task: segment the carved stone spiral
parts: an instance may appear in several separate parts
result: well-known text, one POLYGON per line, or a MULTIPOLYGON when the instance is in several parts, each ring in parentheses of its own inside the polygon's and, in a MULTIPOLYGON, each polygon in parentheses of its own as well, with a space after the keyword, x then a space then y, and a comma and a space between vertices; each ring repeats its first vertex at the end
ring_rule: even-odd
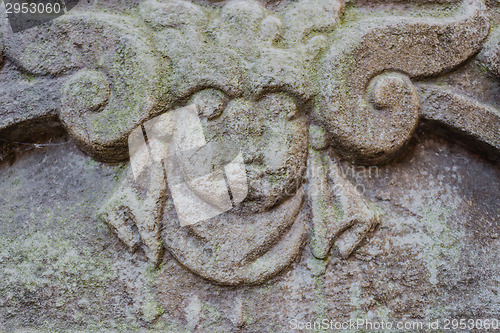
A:
POLYGON ((84 151, 100 161, 118 161, 128 158, 127 136, 140 123, 162 111, 162 101, 169 101, 164 82, 168 79, 164 61, 155 52, 144 26, 139 21, 114 15, 77 13, 76 15, 66 14, 43 29, 39 27, 15 34, 6 39, 6 53, 15 64, 27 72, 37 75, 51 75, 70 74, 61 91, 61 107, 59 111, 60 119, 68 131, 84 151))
POLYGON ((362 21, 351 27, 345 28, 339 35, 338 40, 324 58, 319 74, 319 93, 314 104, 314 114, 328 131, 332 139, 332 145, 345 158, 360 163, 383 163, 392 157, 411 136, 418 118, 418 102, 414 88, 408 78, 414 78, 435 75, 455 67, 480 50, 482 44, 488 33, 489 25, 483 2, 477 1, 465 1, 455 18, 442 20, 418 19, 362 21), (379 75, 387 71, 405 73, 407 76, 397 74, 379 75), (366 98, 367 90, 372 89, 372 97, 366 98))

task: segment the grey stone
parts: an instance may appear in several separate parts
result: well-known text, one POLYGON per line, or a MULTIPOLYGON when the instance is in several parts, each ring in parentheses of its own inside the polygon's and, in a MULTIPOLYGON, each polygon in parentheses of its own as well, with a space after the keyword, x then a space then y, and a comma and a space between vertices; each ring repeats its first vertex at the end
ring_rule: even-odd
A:
POLYGON ((409 80, 401 77, 397 79, 376 76, 385 72, 402 72, 410 78, 435 75, 456 66, 481 49, 489 30, 489 26, 485 6, 479 1, 466 1, 456 18, 441 21, 429 19, 393 19, 389 18, 361 21, 343 29, 338 34, 336 44, 342 47, 333 46, 322 62, 319 82, 320 92, 315 102, 314 112, 330 133, 337 147, 344 157, 358 162, 369 163, 381 163, 392 157, 410 138, 417 125, 419 104, 415 90, 409 80), (367 97, 367 88, 373 80, 374 95, 367 97), (382 103, 377 102, 378 98, 383 99, 382 103))
POLYGON ((463 141, 471 146, 477 151, 483 151, 483 153, 493 160, 499 160, 498 152, 500 151, 500 112, 496 109, 447 90, 430 86, 420 85, 422 93, 422 117, 427 120, 436 123, 440 126, 447 127, 451 132, 450 134, 464 137, 463 141))
POLYGON ((480 54, 479 57, 487 66, 496 76, 500 76, 500 27, 491 32, 491 35, 488 41, 485 45, 480 54))
MULTIPOLYGON (((154 52, 141 23, 133 19, 107 14, 79 14, 74 12, 63 16, 49 24, 13 34, 4 31, 5 52, 7 57, 22 70, 34 75, 54 75, 67 74, 71 75, 61 92, 61 106, 59 116, 62 122, 84 151, 103 161, 114 161, 127 159, 127 136, 137 124, 160 112, 160 106, 168 102, 168 94, 164 93, 164 73, 167 69, 163 62, 154 52), (111 87, 110 95, 100 102, 100 106, 93 105, 96 91, 105 86, 111 87), (101 71, 101 77, 87 75, 88 70, 101 71), (78 73, 79 68, 85 71, 78 73), (93 42, 87 43, 90 38, 93 42)), ((14 110, 22 114, 27 112, 21 108, 14 110)))
MULTIPOLYGON (((430 321, 447 318, 498 319, 499 303, 500 168, 500 93, 498 62, 500 7, 495 2, 474 0, 370 1, 331 0, 191 2, 179 0, 82 2, 68 14, 42 26, 14 34, 1 12, 0 34, 0 331, 291 332, 295 323, 327 320, 430 321), (176 185, 219 212, 206 220, 186 221, 175 202, 176 185), (240 157, 244 182, 224 168, 240 157), (221 188, 231 204, 217 196, 221 188)), ((194 204, 188 212, 196 213, 204 208, 194 204)))

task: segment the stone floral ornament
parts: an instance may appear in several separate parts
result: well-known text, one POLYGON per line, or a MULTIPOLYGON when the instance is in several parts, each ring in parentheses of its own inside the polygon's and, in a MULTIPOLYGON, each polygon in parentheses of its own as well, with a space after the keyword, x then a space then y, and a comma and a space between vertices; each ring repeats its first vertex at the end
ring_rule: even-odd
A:
MULTIPOLYGON (((135 149, 144 160, 137 165, 148 166, 134 175, 134 168, 130 167, 100 213, 132 251, 141 246, 150 260, 157 265, 165 248, 188 270, 217 283, 231 285, 260 283, 277 274, 291 264, 300 253, 309 235, 309 247, 316 258, 327 259, 334 245, 338 254, 347 259, 380 221, 373 207, 340 171, 337 159, 368 165, 387 163, 403 149, 420 123, 429 123, 455 134, 475 150, 485 152, 489 158, 498 159, 500 148, 500 118, 498 110, 440 86, 415 82, 419 79, 438 75, 455 68, 480 51, 480 58, 495 75, 499 76, 498 34, 492 34, 483 50, 489 31, 489 22, 483 1, 468 0, 457 6, 456 12, 447 18, 378 17, 346 22, 341 20, 345 2, 338 0, 298 0, 272 13, 256 1, 230 1, 219 7, 204 6, 184 1, 164 1, 148 0, 140 4, 137 17, 94 12, 86 13, 72 12, 48 24, 14 34, 2 20, 0 44, 1 89, 4 99, 0 105, 0 135, 10 141, 42 133, 59 120, 82 150, 99 161, 112 162, 128 160, 130 139, 135 137, 145 141, 135 149), (228 210, 203 222, 182 226, 175 209, 164 168, 155 167, 154 136, 150 143, 147 133, 169 133, 157 118, 189 105, 197 105, 206 143, 234 142, 240 149, 247 179, 247 194, 243 201, 228 210)), ((190 190, 203 196, 204 190, 191 185, 190 190)))

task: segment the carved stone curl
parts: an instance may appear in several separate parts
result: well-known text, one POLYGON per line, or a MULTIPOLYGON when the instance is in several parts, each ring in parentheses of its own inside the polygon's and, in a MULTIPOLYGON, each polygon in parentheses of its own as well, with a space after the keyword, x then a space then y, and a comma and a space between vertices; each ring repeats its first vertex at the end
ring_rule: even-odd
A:
POLYGON ((12 34, 5 38, 6 54, 19 68, 36 75, 53 75, 70 74, 61 92, 61 107, 58 114, 65 127, 83 150, 100 161, 115 161, 128 158, 127 137, 138 124, 161 111, 169 97, 164 84, 167 72, 165 64, 155 52, 152 44, 147 37, 147 31, 141 23, 135 20, 114 15, 81 13, 64 15, 46 27, 37 27, 20 33, 12 34), (88 43, 89 35, 94 38, 93 43, 88 43))
POLYGON ((314 113, 329 132, 339 153, 344 157, 357 162, 373 164, 384 162, 398 152, 411 136, 417 124, 419 105, 414 88, 408 79, 401 76, 389 78, 385 76, 374 79, 382 82, 369 85, 372 80, 385 71, 398 71, 412 78, 435 75, 455 67, 480 50, 488 32, 489 24, 484 5, 480 0, 465 1, 457 18, 439 21, 430 19, 390 19, 362 21, 341 31, 338 38, 322 62, 318 84, 320 92, 315 101, 314 113), (373 86, 376 92, 367 98, 366 89, 373 86), (385 99, 381 104, 377 102, 379 98, 385 99))
MULTIPOLYGON (((98 13, 72 13, 41 27, 12 36, 1 25, 0 52, 3 44, 11 84, 0 86, 0 91, 9 93, 21 87, 32 86, 18 75, 21 71, 34 76, 35 86, 49 92, 30 101, 41 108, 23 114, 9 102, 0 105, 0 132, 16 133, 12 128, 28 120, 41 121, 57 117, 84 151, 102 161, 120 161, 128 158, 127 143, 135 137, 141 138, 141 149, 131 148, 131 166, 135 163, 134 153, 149 154, 152 121, 187 105, 198 105, 198 113, 182 126, 198 124, 208 142, 230 140, 239 145, 248 178, 248 196, 234 208, 199 224, 183 226, 173 204, 171 183, 175 175, 153 155, 144 179, 126 171, 116 190, 102 207, 101 216, 132 251, 142 246, 149 260, 159 265, 164 248, 191 271, 216 283, 231 285, 261 283, 288 267, 300 253, 308 233, 313 256, 325 260, 333 253, 348 258, 381 220, 375 209, 338 168, 337 155, 360 164, 384 163, 397 154, 413 134, 421 119, 432 120, 469 136, 498 152, 498 132, 465 115, 478 112, 495 125, 499 123, 497 110, 472 103, 456 103, 460 96, 412 82, 453 69, 480 50, 489 28, 484 3, 478 0, 464 1, 457 14, 447 19, 399 18, 361 20, 332 33, 345 3, 335 0, 298 0, 272 13, 256 1, 230 1, 220 7, 198 5, 182 0, 161 1, 147 0, 140 4, 138 18, 98 13), (434 107, 434 98, 447 101, 448 108, 441 112, 434 107)), ((494 71, 496 51, 485 51, 494 71)), ((191 190, 203 196, 204 187, 191 185, 191 190)), ((164 136, 168 127, 157 129, 164 136)))

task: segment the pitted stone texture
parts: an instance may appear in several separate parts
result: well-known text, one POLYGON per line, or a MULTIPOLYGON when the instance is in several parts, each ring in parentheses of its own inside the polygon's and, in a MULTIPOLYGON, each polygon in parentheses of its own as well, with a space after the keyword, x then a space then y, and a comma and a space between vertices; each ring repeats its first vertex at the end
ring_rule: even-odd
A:
POLYGON ((63 94, 64 98, 63 105, 69 105, 76 109, 83 110, 87 110, 87 112, 100 112, 108 103, 111 91, 110 90, 110 84, 106 76, 102 72, 94 71, 87 71, 83 70, 74 75, 66 82, 65 82, 63 94))
POLYGON ((219 89, 232 97, 240 96, 247 90, 258 96, 268 91, 285 90, 292 94, 309 99, 314 93, 313 75, 316 58, 325 46, 325 39, 319 36, 305 41, 305 35, 317 31, 329 30, 323 26, 331 27, 336 21, 341 5, 323 4, 316 8, 314 13, 324 15, 333 21, 314 24, 302 17, 295 27, 301 31, 291 33, 300 35, 300 41, 295 41, 283 49, 281 41, 283 30, 282 16, 296 17, 290 12, 297 11, 291 5, 274 15, 256 1, 230 1, 224 4, 220 10, 203 9, 185 1, 178 1, 162 3, 155 0, 149 0, 142 4, 140 10, 141 16, 155 31, 155 42, 160 52, 170 60, 173 68, 172 79, 172 90, 181 98, 188 96, 201 88, 211 87, 219 89), (180 15, 170 15, 174 12, 180 15))
MULTIPOLYGON (((13 37, 3 23, 2 32, 8 58, 22 70, 38 75, 74 73, 77 69, 96 70, 104 66, 117 75, 106 74, 112 90, 106 107, 92 106, 90 110, 74 108, 88 103, 63 103, 59 117, 84 151, 103 161, 114 161, 126 158, 126 137, 134 127, 178 102, 182 103, 200 90, 216 88, 233 99, 249 95, 257 100, 270 92, 286 92, 298 98, 297 103, 306 106, 314 98, 314 109, 318 119, 328 131, 334 147, 343 157, 363 163, 381 163, 396 155, 415 130, 418 104, 409 79, 401 79, 405 88, 384 84, 386 99, 383 110, 375 110, 366 88, 374 77, 388 71, 401 71, 413 78, 434 75, 457 66, 480 48, 488 29, 485 7, 479 0, 465 0, 459 14, 438 23, 433 19, 388 18, 356 22, 352 27, 344 25, 336 35, 331 32, 343 7, 343 2, 329 1, 288 3, 274 13, 255 1, 230 1, 219 7, 205 6, 179 0, 168 2, 149 0, 139 5, 139 15, 144 22, 126 16, 75 12, 62 17, 46 27, 40 27, 13 37), (128 78, 133 72, 133 87, 123 84, 120 75, 127 73, 128 78), (318 58, 328 45, 331 49, 321 65, 318 58), (313 22, 304 18, 313 14, 318 20, 313 22), (72 42, 59 42, 66 34, 72 42), (85 38, 95 39, 90 48, 85 38), (77 26, 85 30, 85 36, 76 30, 77 26), (313 11, 299 9, 309 7, 316 4, 313 11), (291 25, 289 20, 298 20, 297 25, 291 25), (156 53, 155 48, 165 59, 161 60, 156 53), (106 57, 114 50, 113 59, 106 57), (92 112, 97 107, 102 112, 92 112)), ((84 97, 80 96, 62 97, 63 102, 84 97)))
POLYGON ((203 105, 201 109, 201 116, 205 117, 210 120, 220 116, 226 107, 229 99, 224 93, 218 90, 214 89, 205 89, 193 95, 189 101, 188 100, 188 105, 194 104, 199 106, 203 105))
POLYGON ((3 65, 5 60, 4 53, 4 47, 2 35, 0 33, 0 69, 3 65))
POLYGON ((232 49, 221 43, 217 43, 207 35, 208 15, 200 6, 184 1, 178 1, 162 3, 155 0, 149 0, 140 5, 140 15, 150 26, 156 30, 154 36, 156 47, 161 54, 168 58, 173 68, 171 83, 173 93, 180 98, 188 97, 201 88, 210 87, 220 89, 232 97, 243 93, 244 69, 241 56, 236 48, 232 49), (168 11, 168 15, 161 14, 168 11), (172 15, 178 11, 179 15, 172 15))
POLYGON ((234 142, 241 147, 247 173, 249 189, 249 194, 239 209, 245 212, 263 212, 295 194, 302 184, 306 168, 308 134, 306 119, 300 112, 294 98, 284 93, 269 94, 257 102, 244 99, 237 99, 230 102, 221 116, 205 123, 207 141, 220 137, 225 138, 234 142))
POLYGON ((37 27, 17 34, 5 34, 6 54, 8 58, 26 72, 37 75, 59 75, 68 73, 75 75, 69 78, 70 82, 62 90, 60 116, 62 122, 84 151, 100 160, 107 161, 123 160, 127 158, 127 136, 138 123, 159 112, 163 100, 169 101, 163 84, 166 74, 164 63, 157 57, 142 25, 136 20, 109 14, 88 14, 76 13, 65 15, 46 26, 37 27), (106 89, 107 84, 110 88, 109 96, 103 96, 97 105, 91 105, 96 97, 96 89, 106 89), (100 77, 88 75, 87 69, 101 72, 100 77), (73 74, 77 69, 83 69, 84 72, 73 74))
POLYGON ((248 181, 248 196, 242 203, 227 213, 187 228, 179 227, 172 203, 166 205, 163 221, 165 246, 181 263, 192 271, 217 283, 233 285, 259 283, 278 273, 286 267, 296 258, 302 247, 306 231, 303 201, 304 192, 302 181, 305 172, 307 151, 307 128, 304 117, 298 111, 293 98, 284 94, 270 94, 257 103, 241 99, 230 102, 221 116, 206 122, 205 129, 207 141, 217 140, 218 137, 224 137, 240 146, 246 168, 248 181), (245 243, 241 244, 241 239, 246 239, 245 243))
MULTIPOLYGON (((163 161, 171 199, 165 205, 162 193, 163 176, 150 179, 153 174, 162 175, 154 164, 145 162, 146 181, 142 182, 140 174, 135 175, 135 182, 129 174, 101 210, 102 216, 133 251, 139 243, 134 237, 131 225, 136 225, 148 256, 158 263, 157 230, 162 224, 164 247, 190 270, 216 283, 233 285, 261 283, 288 267, 301 251, 306 232, 303 178, 305 174, 307 154, 307 125, 305 117, 299 111, 293 97, 283 93, 267 95, 257 102, 251 100, 239 99, 230 101, 220 115, 204 118, 205 139, 201 143, 212 144, 226 141, 239 149, 246 172, 245 182, 249 194, 229 212, 220 211, 220 215, 201 221, 180 221, 181 207, 175 204, 174 190, 181 180, 177 179, 182 174, 185 179, 190 170, 196 172, 209 166, 183 165, 179 162, 182 172, 172 173, 171 162, 163 161), (157 213, 165 210, 163 217, 157 213)), ((213 90, 206 90, 194 95, 193 99, 200 104, 169 112, 177 112, 192 107, 202 115, 212 114, 214 97, 224 100, 224 93, 213 90)), ((207 192, 192 183, 189 188, 207 203, 215 204, 216 197, 205 198, 213 189, 207 192)), ((149 147, 155 160, 151 122, 163 123, 154 118, 144 124, 149 147)), ((155 127, 158 135, 168 136, 170 125, 155 127)), ((134 168, 137 153, 135 148, 131 146, 132 164, 134 168)), ((136 131, 143 142, 144 150, 147 144, 142 137, 142 130, 140 126, 136 131)), ((182 126, 193 127, 192 123, 176 123, 177 131, 182 126)), ((234 202, 237 192, 231 187, 234 202)), ((178 158, 182 156, 179 152, 172 151, 178 158)), ((165 146, 166 151, 175 147, 165 146)), ((216 150, 214 154, 225 153, 216 150)), ((194 214, 197 208, 192 206, 194 214)))
POLYGON ((320 152, 310 149, 309 153, 308 184, 308 196, 311 209, 311 218, 313 227, 311 233, 311 253, 318 259, 327 259, 334 241, 342 258, 348 258, 365 239, 367 234, 380 222, 376 210, 372 207, 358 190, 345 176, 342 169, 338 165, 338 161, 332 158, 328 152, 320 152))
POLYGON ((489 25, 485 8, 481 1, 465 1, 461 9, 455 18, 438 21, 430 19, 387 19, 372 21, 361 21, 340 31, 337 44, 343 47, 332 47, 324 58, 319 75, 319 86, 320 92, 315 102, 314 113, 330 133, 342 156, 355 161, 366 163, 381 163, 394 156, 410 138, 413 132, 418 111, 418 102, 415 97, 411 97, 411 83, 406 81, 404 90, 399 88, 391 92, 391 103, 382 110, 376 110, 366 95, 366 89, 373 77, 386 70, 402 72, 413 78, 438 74, 463 62, 480 49, 488 33, 489 25))
POLYGON ((163 219, 164 227, 163 239, 166 247, 171 254, 189 270, 217 284, 230 285, 255 284, 263 282, 274 276, 289 266, 300 254, 306 235, 305 213, 303 209, 303 188, 293 197, 281 204, 263 213, 241 214, 232 211, 195 225, 183 228, 179 227, 172 203, 167 203, 163 219))
MULTIPOLYGON (((176 1, 111 1, 82 6, 90 12, 69 17, 57 24, 89 22, 90 39, 81 36, 83 59, 64 58, 51 64, 51 56, 80 46, 49 41, 50 25, 43 34, 31 35, 28 45, 47 40, 48 52, 32 53, 46 60, 39 65, 26 53, 8 53, 0 72, 0 88, 12 95, 17 89, 38 91, 47 86, 48 96, 31 95, 0 104, 7 125, 0 138, 20 138, 19 125, 49 127, 45 114, 58 114, 59 88, 66 81, 66 106, 85 108, 100 126, 99 115, 108 108, 142 134, 140 124, 173 106, 182 106, 193 101, 202 105, 200 113, 208 139, 237 141, 245 154, 252 194, 242 205, 203 224, 181 228, 165 187, 160 181, 114 193, 113 187, 123 179, 122 167, 97 163, 65 141, 33 146, 11 166, 1 164, 0 181, 0 269, 7 277, 0 280, 0 327, 10 331, 32 329, 100 331, 149 329, 161 331, 290 332, 290 319, 308 321, 345 318, 397 320, 420 317, 429 320, 446 317, 487 318, 498 316, 499 174, 497 165, 483 160, 475 143, 495 147, 495 128, 478 123, 497 123, 484 115, 496 111, 498 78, 490 76, 477 58, 467 62, 468 57, 480 49, 487 29, 486 15, 478 1, 464 3, 465 15, 448 16, 461 1, 436 0, 438 12, 447 18, 424 19, 430 12, 417 10, 418 18, 408 19, 404 10, 411 1, 390 1, 399 5, 395 19, 379 18, 367 26, 351 15, 342 15, 342 1, 303 0, 265 7, 260 2, 230 1, 213 5, 176 1), (338 151, 348 158, 359 157, 358 151, 347 150, 329 125, 310 113, 318 93, 334 88, 319 60, 329 48, 347 75, 339 77, 341 87, 364 100, 375 116, 367 119, 355 103, 351 110, 364 122, 371 121, 382 140, 386 132, 377 109, 398 104, 408 105, 405 134, 413 132, 415 120, 415 89, 423 79, 436 93, 427 95, 416 89, 423 108, 430 99, 443 106, 444 110, 419 109, 423 122, 433 116, 453 130, 475 133, 473 140, 468 136, 469 152, 449 142, 429 138, 430 132, 418 131, 396 163, 377 168, 373 176, 366 168, 341 160, 334 166, 338 151), (161 77, 160 103, 154 113, 146 107, 138 118, 121 112, 126 93, 113 104, 113 75, 94 75, 100 65, 85 47, 93 42, 107 47, 111 57, 128 58, 113 67, 122 79, 136 73, 161 77), (317 152, 330 173, 319 182, 324 192, 334 196, 311 200, 311 159, 317 152), (116 199, 111 206, 122 208, 107 226, 92 215, 114 194, 116 199), (378 43, 403 36, 395 51, 378 43), (454 70, 445 79, 451 90, 441 88, 441 71, 454 70), (346 217, 338 221, 327 215, 334 208, 346 217), (153 58, 166 69, 162 72, 148 66, 153 58), (70 86, 87 88, 88 95, 78 96, 70 86), (132 253, 108 231, 112 226, 132 253), (362 33, 344 33, 355 28, 364 27, 362 33), (132 211, 147 218, 132 220, 132 211), (106 101, 106 79, 112 92, 106 101), (26 109, 31 100, 40 109, 26 109), (422 43, 410 48, 413 37, 422 43), (339 185, 349 189, 343 197, 339 185), (379 221, 381 226, 369 231, 379 221)), ((116 145, 105 152, 101 143, 90 153, 118 159, 116 145)), ((384 158, 361 156, 364 163, 379 163, 384 158)), ((136 77, 123 83, 134 92, 138 82, 136 77)), ((352 113, 339 125, 350 131, 352 113)), ((408 138, 404 135, 387 145, 392 149, 408 138)), ((383 4, 377 16, 389 15, 383 4)), ((349 2, 347 6, 362 5, 364 1, 349 2)), ((339 100, 349 105, 354 96, 339 100)), ((323 116, 334 117, 325 107, 323 116)), ((490 35, 488 47, 496 44, 490 35)), ((370 2, 377 9, 381 2, 370 2)))
POLYGON ((449 129, 452 133, 461 137, 463 142, 467 145, 473 147, 475 151, 481 151, 487 155, 491 160, 500 160, 500 111, 487 105, 472 100, 464 96, 445 89, 440 89, 432 86, 422 85, 420 87, 422 94, 422 117, 427 120, 449 129))
POLYGON ((247 86, 250 91, 257 96, 261 96, 270 91, 285 91, 297 97, 303 102, 308 101, 316 92, 316 88, 314 82, 314 65, 318 60, 320 54, 326 46, 326 39, 322 36, 316 36, 303 45, 298 46, 291 50, 285 50, 277 48, 264 48, 259 57, 251 66, 247 81, 247 86))
POLYGON ((23 74, 12 68, 12 66, 9 66, 0 73, 0 91, 2 94, 2 100, 0 104, 0 133, 5 136, 13 140, 21 139, 26 140, 31 134, 36 137, 37 133, 35 124, 39 123, 43 127, 51 127, 46 123, 51 122, 57 123, 57 115, 60 108, 60 95, 59 91, 63 83, 63 79, 55 79, 31 77, 23 74))
POLYGON ((491 72, 496 76, 500 77, 500 27, 492 31, 479 57, 486 65, 491 72))
POLYGON ((337 22, 339 17, 342 12, 344 5, 344 0, 299 0, 301 1, 291 2, 282 13, 282 17, 284 28, 283 40, 287 44, 293 44, 303 42, 308 35, 319 32, 331 31, 337 22))
MULTIPOLYGON (((500 185, 500 172, 496 165, 486 162, 461 147, 445 141, 420 137, 412 157, 394 165, 382 167, 370 177, 368 173, 353 173, 353 178, 369 199, 375 201, 384 211, 383 223, 359 250, 347 260, 338 258, 335 244, 331 256, 325 261, 314 259, 306 249, 285 272, 261 285, 235 288, 216 285, 190 272, 167 253, 159 270, 154 271, 141 252, 130 254, 106 226, 95 221, 91 216, 114 186, 123 167, 103 165, 84 155, 71 143, 34 150, 20 157, 13 166, 1 165, 0 176, 0 225, 2 250, 0 254, 3 277, 0 281, 0 323, 6 331, 48 330, 111 331, 117 328, 127 331, 146 330, 162 332, 211 331, 218 329, 227 332, 290 332, 290 319, 305 320, 347 318, 375 318, 395 321, 422 316, 425 321, 458 315, 468 318, 495 316, 500 310, 497 300, 499 268, 498 250, 499 228, 497 190, 500 185)), ((342 163, 341 169, 349 173, 350 164, 342 163)))
POLYGON ((121 182, 114 189, 112 194, 99 209, 99 218, 105 221, 110 227, 127 246, 131 252, 136 251, 143 244, 142 248, 150 262, 157 266, 162 259, 163 249, 160 232, 160 221, 163 208, 163 203, 166 199, 166 185, 164 177, 163 169, 156 167, 151 167, 147 170, 147 174, 142 176, 146 179, 142 182, 133 182, 132 170, 128 167, 123 173, 121 182))

